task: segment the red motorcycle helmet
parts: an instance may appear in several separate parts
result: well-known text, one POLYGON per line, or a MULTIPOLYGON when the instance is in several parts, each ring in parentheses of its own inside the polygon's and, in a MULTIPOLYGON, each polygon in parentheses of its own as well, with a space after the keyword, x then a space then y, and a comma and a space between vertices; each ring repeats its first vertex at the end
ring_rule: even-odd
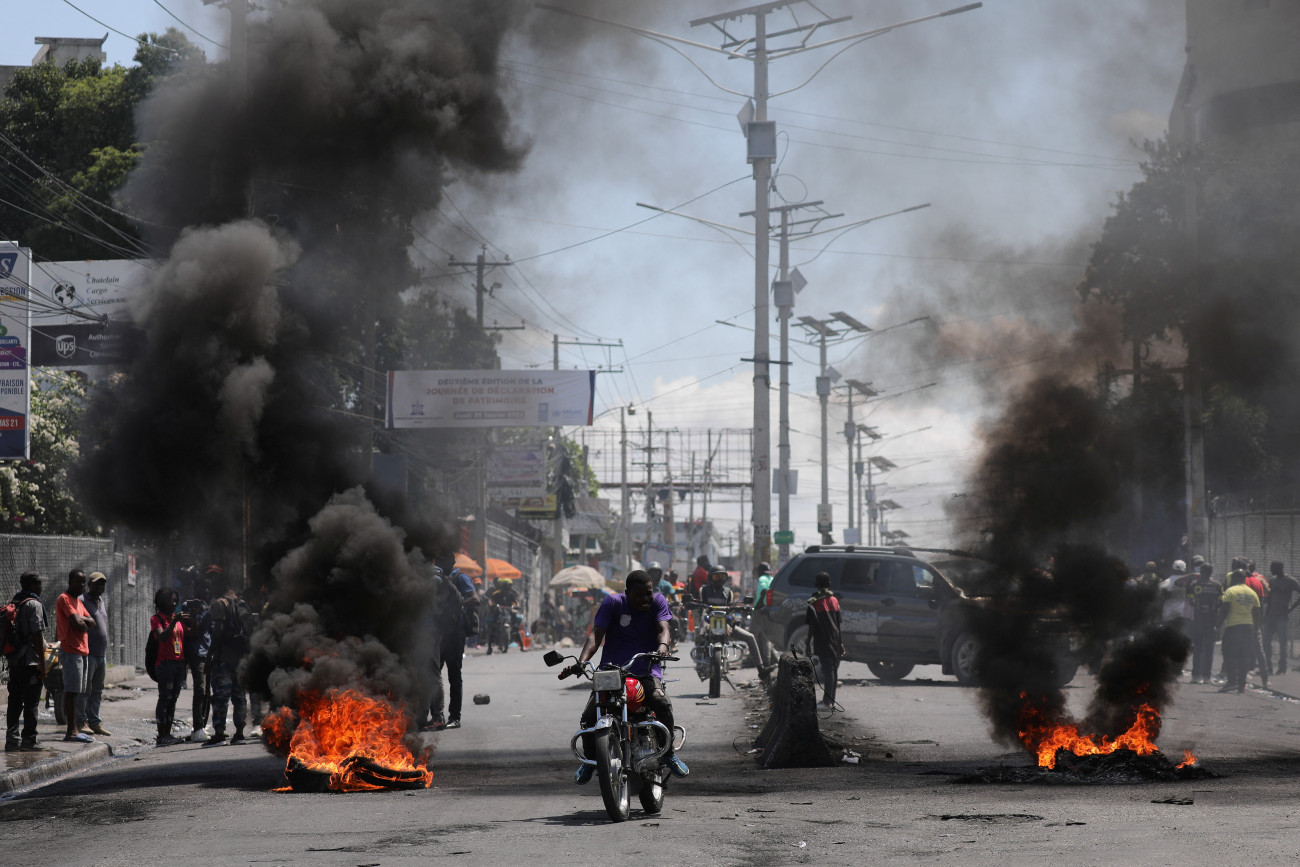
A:
POLYGON ((645 692, 640 680, 634 677, 625 677, 625 690, 629 711, 634 712, 641 710, 645 700, 645 692))

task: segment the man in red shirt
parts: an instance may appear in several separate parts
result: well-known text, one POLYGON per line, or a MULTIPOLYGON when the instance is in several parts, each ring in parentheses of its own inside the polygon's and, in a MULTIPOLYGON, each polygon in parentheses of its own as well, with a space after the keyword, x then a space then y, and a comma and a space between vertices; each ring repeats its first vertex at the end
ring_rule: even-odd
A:
POLYGON ((805 654, 811 658, 815 654, 820 665, 823 683, 823 705, 834 708, 835 704, 839 659, 846 654, 842 636, 842 616, 838 600, 830 589, 831 579, 829 573, 821 572, 814 576, 815 591, 809 599, 805 611, 805 623, 808 628, 805 641, 805 654))
POLYGON ((699 599, 700 591, 709 581, 709 577, 711 569, 709 560, 706 555, 700 555, 697 559, 697 568, 693 573, 689 583, 688 590, 689 594, 696 599, 699 599))
POLYGON ((87 577, 83 571, 74 569, 69 573, 67 590, 59 596, 56 605, 56 633, 59 644, 59 657, 64 683, 63 710, 66 722, 65 742, 94 743, 94 738, 78 730, 76 709, 78 696, 87 690, 89 646, 88 630, 95 625, 80 598, 86 588, 87 577))
POLYGON ((164 587, 157 590, 153 599, 157 613, 150 618, 150 628, 157 641, 157 652, 155 670, 158 687, 158 697, 155 710, 155 717, 158 733, 156 746, 169 746, 185 742, 171 735, 178 695, 185 683, 187 668, 184 653, 184 625, 175 613, 180 597, 174 588, 164 587))

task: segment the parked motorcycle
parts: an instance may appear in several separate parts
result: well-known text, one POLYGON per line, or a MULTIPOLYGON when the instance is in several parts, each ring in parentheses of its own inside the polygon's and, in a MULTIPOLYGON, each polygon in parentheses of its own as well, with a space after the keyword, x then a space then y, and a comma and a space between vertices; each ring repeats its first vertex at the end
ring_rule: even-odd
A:
MULTIPOLYGON (((638 653, 624 666, 609 666, 598 669, 589 662, 578 667, 576 656, 565 656, 552 649, 542 659, 550 667, 572 659, 582 675, 590 679, 597 699, 597 718, 594 727, 577 731, 571 739, 571 748, 581 763, 595 766, 603 802, 611 822, 625 821, 629 816, 631 794, 636 794, 645 812, 655 815, 662 811, 665 785, 671 773, 662 760, 671 748, 680 748, 685 740, 685 730, 679 725, 671 731, 644 707, 644 688, 629 669, 642 658, 660 662, 678 661, 678 657, 657 653, 638 653), (588 756, 583 753, 582 739, 585 734, 594 735, 594 755, 588 756)), ((560 678, 571 676, 567 669, 560 678)))
POLYGON ((709 681, 708 694, 710 698, 720 697, 720 684, 725 679, 730 684, 729 671, 739 667, 747 652, 747 646, 742 642, 732 640, 729 620, 749 609, 748 597, 746 603, 739 605, 687 602, 686 606, 700 612, 695 632, 695 644, 690 653, 700 679, 709 681))

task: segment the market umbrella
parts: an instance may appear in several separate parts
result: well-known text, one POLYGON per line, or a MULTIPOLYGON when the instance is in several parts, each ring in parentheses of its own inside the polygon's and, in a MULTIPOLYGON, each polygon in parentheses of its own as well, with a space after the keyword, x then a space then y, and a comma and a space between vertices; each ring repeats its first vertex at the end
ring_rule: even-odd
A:
POLYGON ((606 583, 604 576, 596 569, 583 565, 575 565, 559 570, 551 579, 549 586, 553 588, 561 587, 580 588, 605 589, 606 583))
POLYGON ((455 567, 471 578, 477 578, 482 576, 483 571, 479 564, 462 552, 455 553, 455 567))
POLYGON ((488 577, 494 579, 503 578, 507 578, 513 581, 522 577, 522 572, 515 566, 504 560, 493 558, 487 558, 487 567, 488 577))

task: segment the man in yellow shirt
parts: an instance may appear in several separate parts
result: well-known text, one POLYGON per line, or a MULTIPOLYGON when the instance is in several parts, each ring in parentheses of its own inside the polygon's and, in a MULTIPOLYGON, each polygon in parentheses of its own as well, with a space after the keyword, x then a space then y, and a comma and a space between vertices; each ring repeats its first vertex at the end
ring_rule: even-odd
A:
POLYGON ((1244 692, 1246 676, 1256 658, 1257 632, 1261 619, 1261 604, 1258 594, 1244 583, 1245 571, 1238 569, 1230 575, 1230 586, 1223 592, 1220 613, 1220 623, 1223 627, 1222 647, 1228 683, 1219 691, 1226 692, 1234 690, 1244 692))

